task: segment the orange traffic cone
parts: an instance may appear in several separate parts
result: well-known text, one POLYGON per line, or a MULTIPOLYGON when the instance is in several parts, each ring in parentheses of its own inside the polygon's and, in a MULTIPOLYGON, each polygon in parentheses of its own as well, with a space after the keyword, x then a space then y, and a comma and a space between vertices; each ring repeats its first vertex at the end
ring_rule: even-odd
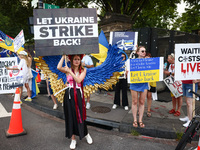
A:
POLYGON ((21 108, 20 99, 20 94, 18 86, 15 93, 15 94, 13 107, 12 112, 9 128, 6 132, 6 137, 10 137, 22 135, 26 134, 26 131, 23 129, 22 124, 21 108))
POLYGON ((197 150, 200 150, 200 136, 199 139, 197 150))

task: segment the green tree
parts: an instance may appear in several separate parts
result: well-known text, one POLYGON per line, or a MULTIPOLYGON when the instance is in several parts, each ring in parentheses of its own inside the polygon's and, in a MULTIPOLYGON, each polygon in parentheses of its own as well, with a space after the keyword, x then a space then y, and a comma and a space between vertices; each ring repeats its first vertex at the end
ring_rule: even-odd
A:
MULTIPOLYGON (((100 21, 102 21, 107 13, 115 13, 123 15, 129 15, 134 28, 145 27, 156 27, 169 29, 173 25, 175 30, 178 26, 182 31, 192 32, 190 31, 199 28, 199 5, 200 7, 198 0, 185 0, 191 7, 182 17, 174 21, 177 15, 176 4, 180 3, 181 0, 43 0, 43 2, 60 6, 62 8, 87 8, 89 4, 93 3, 97 5, 97 8, 102 11, 99 15, 100 21), (175 24, 172 23, 175 22, 175 24)), ((31 0, 0 0, 0 15, 1 19, 0 24, 0 29, 5 33, 14 38, 23 28, 24 32, 26 40, 33 42, 33 35, 29 33, 29 27, 27 23, 28 17, 33 16, 33 9, 31 6, 31 0)))
POLYGON ((185 13, 181 14, 183 15, 177 18, 175 23, 174 24, 173 28, 174 30, 178 30, 191 33, 193 32, 191 31, 198 30, 200 29, 200 1, 190 0, 188 1, 187 2, 187 6, 190 8, 187 8, 185 13))
POLYGON ((0 25, 0 30, 4 32, 6 34, 14 38, 23 28, 25 36, 25 40, 31 40, 33 37, 33 35, 29 34, 28 25, 28 17, 33 15, 33 10, 31 7, 31 0, 26 1, 20 0, 1 0, 0 3, 0 14, 1 18, 0 25))
POLYGON ((168 28, 171 26, 171 22, 177 17, 177 13, 176 10, 177 6, 176 4, 180 3, 180 0, 127 0, 56 0, 58 1, 50 0, 44 0, 44 2, 51 3, 58 5, 62 7, 70 7, 75 8, 80 7, 87 8, 89 3, 94 3, 101 12, 98 16, 100 20, 101 21, 107 13, 116 13, 118 14, 131 16, 131 22, 133 23, 133 27, 137 28, 140 27, 153 27, 168 28))
POLYGON ((178 14, 176 10, 177 6, 176 4, 180 1, 179 0, 173 1, 168 1, 152 0, 149 4, 144 7, 144 8, 141 12, 134 24, 134 28, 147 27, 154 27, 168 29, 172 26, 173 21, 174 21, 178 14))

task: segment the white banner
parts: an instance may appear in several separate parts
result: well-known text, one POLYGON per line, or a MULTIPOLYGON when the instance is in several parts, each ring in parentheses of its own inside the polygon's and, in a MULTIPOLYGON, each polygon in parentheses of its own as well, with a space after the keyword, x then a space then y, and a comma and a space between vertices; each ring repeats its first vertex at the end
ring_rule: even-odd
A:
POLYGON ((200 79, 200 43, 189 43, 185 44, 175 44, 175 80, 187 80, 200 79))
POLYGON ((4 67, 6 66, 11 67, 17 67, 18 63, 17 62, 17 57, 7 57, 5 58, 0 58, 0 94, 11 93, 15 93, 15 88, 10 86, 12 86, 19 85, 23 83, 23 78, 21 72, 17 70, 8 70, 4 67))
POLYGON ((14 49, 16 53, 18 49, 23 46, 25 42, 23 30, 22 29, 18 35, 17 35, 13 41, 14 45, 14 49))
POLYGON ((176 98, 177 98, 183 95, 182 84, 182 82, 180 81, 175 81, 173 76, 170 76, 164 79, 164 82, 171 92, 172 92, 175 97, 176 98))
POLYGON ((57 55, 70 54, 99 53, 98 29, 97 12, 96 8, 69 8, 65 9, 34 9, 34 36, 35 44, 36 56, 50 56, 57 55))

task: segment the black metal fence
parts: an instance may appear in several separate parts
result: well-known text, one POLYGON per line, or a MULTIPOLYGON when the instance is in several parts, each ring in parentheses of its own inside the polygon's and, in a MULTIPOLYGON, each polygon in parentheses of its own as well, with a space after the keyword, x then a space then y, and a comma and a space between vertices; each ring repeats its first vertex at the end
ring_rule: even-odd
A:
MULTIPOLYGON (((150 52, 153 57, 162 57, 166 58, 169 54, 174 53, 175 44, 180 43, 200 43, 200 35, 177 31, 171 30, 162 29, 158 28, 153 28, 147 27, 145 28, 139 28, 135 29, 127 30, 126 31, 131 31, 138 32, 138 46, 143 45, 141 46, 145 46, 148 52, 150 52)), ((109 39, 109 35, 111 34, 106 32, 105 34, 108 40, 109 39)), ((131 51, 126 51, 128 55, 129 53, 130 55, 131 51)), ((124 32, 126 32, 125 31, 121 31, 124 32)))
POLYGON ((142 45, 146 47, 147 51, 151 53, 153 57, 158 57, 162 56, 166 58, 169 54, 174 53, 175 44, 180 43, 200 43, 200 35, 183 32, 178 31, 170 30, 155 28, 142 28, 138 29, 134 29, 133 31, 137 31, 138 33, 138 45, 142 45))

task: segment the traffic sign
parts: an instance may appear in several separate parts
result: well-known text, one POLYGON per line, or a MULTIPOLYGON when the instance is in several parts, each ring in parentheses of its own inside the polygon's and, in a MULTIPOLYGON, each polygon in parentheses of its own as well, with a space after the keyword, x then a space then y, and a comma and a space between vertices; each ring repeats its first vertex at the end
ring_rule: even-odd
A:
POLYGON ((58 6, 45 3, 43 3, 43 8, 46 9, 57 9, 61 7, 58 6))

